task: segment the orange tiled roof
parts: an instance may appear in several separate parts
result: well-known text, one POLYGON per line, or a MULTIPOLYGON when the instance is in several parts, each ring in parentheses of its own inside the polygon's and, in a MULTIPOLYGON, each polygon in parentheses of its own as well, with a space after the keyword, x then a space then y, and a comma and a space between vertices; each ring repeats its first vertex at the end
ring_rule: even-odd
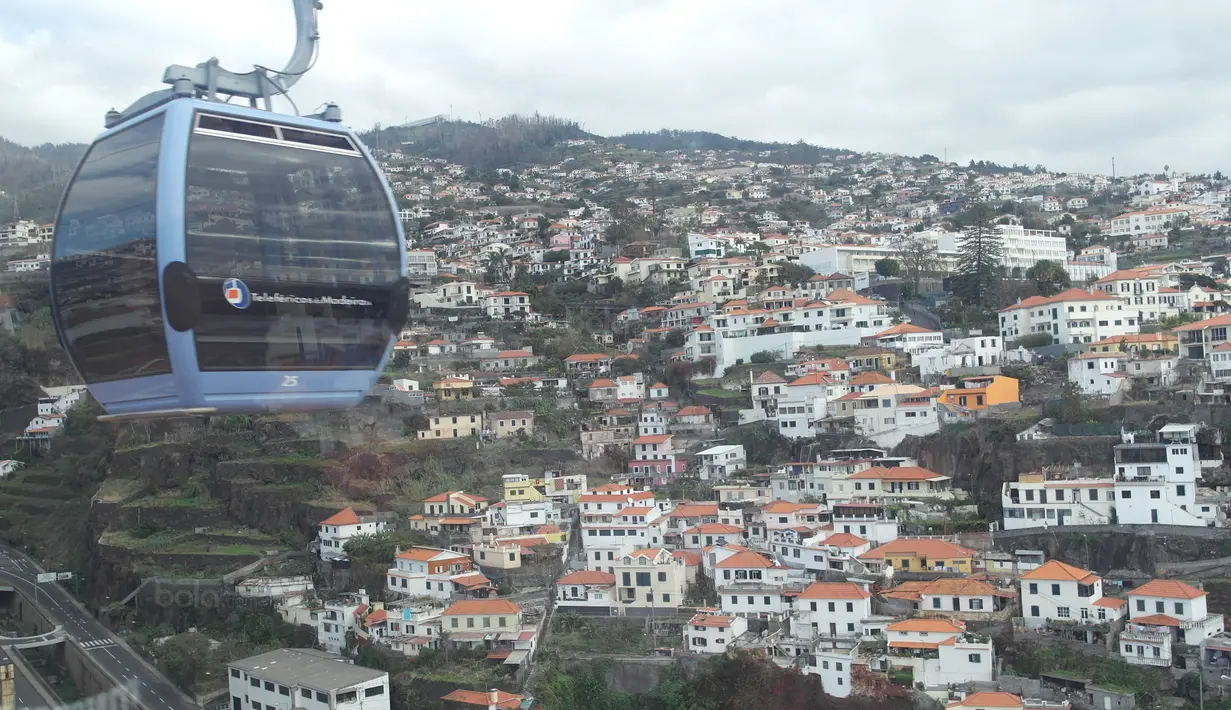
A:
POLYGON ((1155 579, 1130 591, 1128 596, 1143 596, 1182 599, 1195 599, 1207 595, 1204 591, 1180 581, 1171 580, 1155 579))
POLYGON ((334 525, 338 526, 345 525, 356 525, 360 522, 356 513, 352 507, 347 507, 319 523, 321 525, 334 525))

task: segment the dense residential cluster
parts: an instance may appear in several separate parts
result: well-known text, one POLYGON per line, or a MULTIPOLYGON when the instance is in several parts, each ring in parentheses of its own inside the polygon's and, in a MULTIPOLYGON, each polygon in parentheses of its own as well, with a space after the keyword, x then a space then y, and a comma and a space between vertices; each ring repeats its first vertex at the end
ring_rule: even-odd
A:
MULTIPOLYGON (((475 485, 440 484, 465 472, 447 470, 406 509, 385 492, 322 512, 309 547, 328 590, 309 575, 245 575, 233 588, 242 597, 270 600, 284 620, 312 629, 319 650, 283 649, 229 664, 230 694, 255 706, 282 707, 287 696, 330 706, 388 707, 388 675, 342 661, 365 649, 425 662, 455 653, 501 672, 502 688, 460 688, 438 698, 452 707, 528 708, 536 701, 521 690, 555 630, 636 620, 672 653, 717 655, 741 650, 811 676, 832 696, 873 695, 869 679, 892 679, 959 710, 1070 710, 1068 698, 1040 697, 1004 670, 1003 634, 1181 672, 1231 660, 1231 638, 1198 582, 1140 574, 1101 574, 1075 565, 1071 545, 1039 550, 1013 543, 1044 536, 1181 530, 1199 536, 1227 526, 1231 495, 1218 482, 1223 428, 1194 408, 1231 404, 1231 294, 1226 247, 1231 188, 1222 176, 1163 174, 1121 178, 832 151, 809 163, 782 161, 781 151, 644 150, 579 138, 558 144, 551 164, 484 170, 376 146, 374 152, 399 199, 411 284, 410 322, 399 335, 373 399, 409 412, 400 452, 463 451, 497 460, 503 471, 475 485), (975 429, 989 449, 990 429, 1036 464, 1014 461, 987 496, 968 449, 948 460, 915 443, 975 429), (1177 405, 1185 415, 1101 419, 1092 412, 1159 403, 1177 405), (379 576, 340 592, 334 577, 374 565, 379 576), (509 474, 529 451, 561 463, 509 474), (1058 462, 1046 446, 1072 441, 1058 462)), ((52 227, 23 220, 0 229, 10 279, 40 279, 52 227)), ((21 440, 48 443, 82 394, 77 387, 47 390, 21 440)), ((1086 683, 1086 704, 1128 710, 1132 693, 1086 683)), ((24 317, 0 292, 0 327, 17 331, 24 317)), ((4 460, 0 478, 23 464, 4 460)))

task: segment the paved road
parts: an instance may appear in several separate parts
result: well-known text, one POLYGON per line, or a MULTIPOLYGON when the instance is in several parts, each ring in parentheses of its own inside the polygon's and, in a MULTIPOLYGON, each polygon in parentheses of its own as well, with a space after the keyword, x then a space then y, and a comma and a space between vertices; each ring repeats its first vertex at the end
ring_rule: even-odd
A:
POLYGON ((47 703, 35 688, 31 680, 26 677, 20 672, 15 672, 15 694, 16 706, 19 708, 43 708, 47 706, 47 703))
POLYGON ((136 652, 119 643, 117 637, 93 616, 72 600, 71 596, 55 584, 47 583, 36 587, 36 576, 41 571, 29 558, 10 548, 0 545, 0 580, 19 589, 30 599, 35 600, 47 614, 101 666, 114 678, 121 682, 136 681, 141 705, 150 710, 197 710, 197 706, 161 675, 141 660, 136 652))

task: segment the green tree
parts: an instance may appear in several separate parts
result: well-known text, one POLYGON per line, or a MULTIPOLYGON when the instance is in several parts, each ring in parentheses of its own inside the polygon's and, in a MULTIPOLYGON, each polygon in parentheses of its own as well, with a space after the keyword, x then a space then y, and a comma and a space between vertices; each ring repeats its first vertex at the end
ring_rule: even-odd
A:
POLYGON ((899 262, 891 258, 884 258, 875 262, 875 270, 878 275, 887 278, 898 277, 901 273, 901 266, 899 262))
POLYGON ((1025 271, 1025 278, 1033 283, 1040 295, 1045 296, 1051 296, 1071 287, 1071 280, 1068 274, 1060 263, 1050 260, 1041 260, 1025 271))
POLYGON ((960 276, 955 279, 954 286, 955 293, 968 302, 981 307, 994 305, 996 288, 1002 275, 1002 240, 992 222, 995 213, 989 204, 980 202, 971 207, 966 218, 967 225, 958 241, 958 271, 960 276))

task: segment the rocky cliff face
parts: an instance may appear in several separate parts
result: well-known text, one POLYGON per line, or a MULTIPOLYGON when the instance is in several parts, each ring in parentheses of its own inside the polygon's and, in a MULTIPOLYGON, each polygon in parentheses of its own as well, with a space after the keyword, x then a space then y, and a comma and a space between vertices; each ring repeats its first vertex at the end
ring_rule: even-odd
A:
POLYGON ((954 488, 970 491, 984 515, 990 519, 998 519, 1001 513, 1000 495, 1003 482, 1016 480, 1018 474, 1039 470, 1045 466, 1066 466, 1077 463, 1090 469, 1092 474, 1099 472, 1109 473, 1113 462, 1113 446, 1117 440, 1111 437, 1073 437, 1030 442, 1018 442, 1015 437, 1019 430, 1026 428, 1025 424, 1015 426, 984 421, 970 427, 944 429, 940 433, 920 438, 908 438, 895 449, 894 454, 915 457, 921 466, 950 477, 954 488))

